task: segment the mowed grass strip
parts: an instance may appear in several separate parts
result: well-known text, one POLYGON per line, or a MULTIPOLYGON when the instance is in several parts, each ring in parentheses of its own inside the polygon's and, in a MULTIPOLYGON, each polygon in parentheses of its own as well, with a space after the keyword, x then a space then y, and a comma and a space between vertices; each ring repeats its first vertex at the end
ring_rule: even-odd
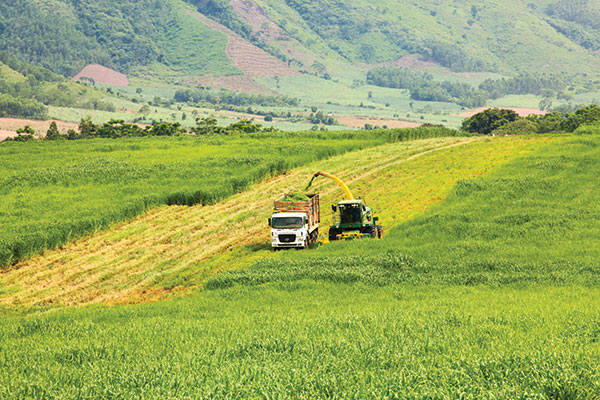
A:
MULTIPOLYGON (((496 139, 466 138, 431 139, 391 144, 358 151, 311 164, 254 186, 248 190, 218 204, 201 207, 174 206, 158 208, 106 232, 102 232, 21 264, 0 276, 0 301, 5 304, 20 305, 44 304, 125 303, 151 300, 199 286, 207 277, 216 272, 242 268, 266 257, 272 257, 266 220, 270 213, 273 201, 283 193, 303 190, 313 172, 324 170, 338 175, 350 184, 355 195, 362 195, 381 217, 385 228, 389 229, 441 202, 459 179, 472 178, 488 173, 499 166, 554 139, 543 137, 509 137, 496 139)), ((313 189, 322 193, 323 219, 321 226, 326 232, 330 219, 327 205, 340 199, 343 195, 338 186, 323 178, 313 189)))

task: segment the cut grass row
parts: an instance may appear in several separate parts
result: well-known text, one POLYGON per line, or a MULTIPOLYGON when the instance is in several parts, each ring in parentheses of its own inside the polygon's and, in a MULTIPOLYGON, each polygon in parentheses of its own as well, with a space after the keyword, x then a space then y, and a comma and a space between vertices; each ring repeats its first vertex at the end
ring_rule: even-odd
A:
POLYGON ((41 251, 59 246, 75 238, 106 228, 112 224, 135 216, 150 208, 163 204, 213 204, 248 187, 253 183, 304 164, 346 152, 385 143, 428 137, 459 135, 457 131, 441 128, 414 128, 416 129, 380 131, 368 133, 348 131, 344 132, 274 133, 227 137, 132 138, 127 139, 56 142, 40 141, 25 143, 1 143, 0 150, 0 267, 15 263, 41 251))
POLYGON ((388 134, 378 133, 371 135, 347 133, 337 134, 275 134, 238 137, 190 137, 56 142, 4 143, 0 144, 0 266, 15 263, 45 249, 57 247, 75 238, 104 228, 161 204, 213 204, 226 197, 243 190, 253 183, 299 165, 345 152, 383 143, 391 139, 388 134))
MULTIPOLYGON (((273 256, 269 246, 269 232, 266 222, 274 201, 284 193, 303 190, 312 174, 319 169, 334 173, 350 184, 355 194, 363 196, 376 210, 387 230, 442 202, 458 180, 485 174, 521 154, 531 151, 550 139, 541 137, 511 137, 489 140, 478 138, 451 138, 414 141, 378 146, 316 162, 261 183, 223 202, 205 207, 172 206, 159 208, 112 229, 25 262, 0 276, 0 302, 7 304, 77 304, 93 302, 125 303, 157 299, 167 294, 197 287, 212 273, 247 266, 260 259, 273 256)), ((314 190, 322 195, 322 233, 326 233, 331 219, 328 206, 341 198, 342 193, 337 185, 326 179, 317 181, 314 190)))

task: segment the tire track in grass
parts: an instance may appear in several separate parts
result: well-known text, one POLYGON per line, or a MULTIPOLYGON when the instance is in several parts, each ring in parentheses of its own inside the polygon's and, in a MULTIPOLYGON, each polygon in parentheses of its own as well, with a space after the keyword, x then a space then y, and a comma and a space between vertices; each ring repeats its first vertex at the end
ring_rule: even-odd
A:
MULTIPOLYGON (((451 138, 422 140, 389 144, 346 154, 306 166, 257 184, 244 192, 212 206, 165 206, 148 212, 112 229, 75 242, 22 263, 0 275, 0 303, 16 305, 52 304, 67 305, 94 303, 129 303, 156 300, 171 294, 197 288, 208 275, 220 271, 243 267, 262 257, 270 256, 269 232, 266 222, 274 200, 283 193, 303 190, 314 171, 325 170, 336 174, 349 183, 355 195, 362 195, 375 210, 387 229, 440 203, 459 179, 479 176, 551 139, 540 137, 511 137, 494 139, 474 138, 451 138)), ((337 184, 323 178, 313 188, 322 195, 322 233, 326 233, 331 217, 327 211, 328 205, 342 196, 337 184)))

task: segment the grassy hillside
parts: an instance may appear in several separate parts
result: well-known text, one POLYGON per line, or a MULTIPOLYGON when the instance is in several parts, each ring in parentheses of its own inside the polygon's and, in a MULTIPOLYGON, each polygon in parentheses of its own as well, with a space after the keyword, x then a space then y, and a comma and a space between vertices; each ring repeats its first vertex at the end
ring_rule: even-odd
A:
MULTIPOLYGON (((232 282, 288 281, 310 277, 317 279, 368 279, 380 285, 392 282, 418 284, 489 284, 493 285, 518 284, 574 284, 595 286, 598 282, 598 257, 600 234, 598 230, 597 187, 592 183, 599 172, 597 166, 599 137, 575 136, 537 149, 527 156, 513 161, 483 177, 459 181, 443 204, 394 228, 382 241, 333 243, 319 250, 319 254, 304 253, 262 263, 254 270, 239 272, 232 282)), ((228 280, 227 274, 215 279, 215 285, 228 280)))
POLYGON ((537 0, 527 3, 515 0, 499 3, 489 1, 476 5, 455 2, 440 4, 436 1, 386 0, 348 2, 344 0, 261 0, 247 2, 218 0, 170 0, 159 4, 150 0, 120 3, 108 0, 81 3, 69 0, 20 1, 0 8, 0 50, 8 50, 27 61, 42 65, 62 74, 73 75, 86 64, 97 63, 125 72, 140 72, 136 67, 158 65, 190 75, 239 73, 225 53, 227 39, 225 35, 210 28, 185 11, 189 6, 229 27, 248 40, 294 66, 324 76, 327 72, 343 74, 359 62, 368 64, 396 60, 405 55, 415 53, 455 71, 493 71, 513 75, 520 72, 572 72, 593 73, 598 58, 592 53, 600 49, 598 40, 597 5, 580 2, 537 0))
MULTIPOLYGON (((350 3, 340 0, 323 0, 306 2, 301 0, 257 0, 259 4, 290 34, 309 47, 314 46, 316 52, 322 52, 320 44, 324 44, 344 58, 354 63, 359 62, 372 63, 395 60, 406 54, 417 53, 455 71, 494 71, 512 74, 519 72, 593 72, 596 57, 592 55, 593 51, 600 49, 600 45, 590 44, 584 47, 551 25, 550 20, 565 18, 572 19, 569 13, 562 11, 564 7, 555 7, 558 11, 549 16, 548 8, 553 4, 542 0, 525 3, 515 0, 500 3, 486 2, 476 5, 458 2, 441 4, 434 1, 418 1, 404 0, 400 2, 383 0, 373 2, 357 1, 350 3)), ((591 14, 597 6, 591 5, 587 9, 580 3, 570 5, 581 14, 591 14)), ((582 31, 595 29, 577 19, 569 23, 577 25, 582 31)))
POLYGON ((71 107, 88 110, 95 110, 111 112, 115 111, 114 101, 116 97, 103 92, 97 89, 74 82, 54 73, 47 69, 24 62, 5 52, 0 52, 0 117, 9 117, 30 118, 39 120, 48 118, 48 106, 63 107, 71 107))
POLYGON ((184 70, 187 74, 226 73, 239 73, 225 53, 226 37, 193 19, 186 11, 185 3, 179 0, 171 0, 159 3, 148 0, 133 2, 52 0, 19 1, 0 5, 0 50, 8 51, 26 61, 48 68, 57 73, 72 77, 86 64, 97 63, 124 72, 130 72, 136 67, 160 64, 177 71, 184 70))
MULTIPOLYGON (((597 316, 600 311, 597 268, 597 190, 589 184, 597 179, 600 138, 594 136, 555 138, 506 138, 481 140, 409 158, 387 159, 382 166, 348 172, 346 156, 331 161, 332 171, 346 171, 354 188, 381 212, 385 226, 395 226, 384 239, 332 244, 309 252, 287 251, 240 272, 219 274, 209 279, 205 289, 193 296, 172 301, 124 307, 89 306, 22 316, 7 309, 0 332, 4 346, 0 350, 6 368, 0 370, 1 393, 4 398, 40 397, 91 398, 117 396, 151 398, 262 398, 513 398, 560 399, 593 398, 600 394, 597 316), (411 184, 424 191, 413 204, 402 201, 416 193, 411 184), (407 221, 399 215, 416 216, 407 221)), ((340 190, 326 185, 321 188, 332 201, 340 190)), ((378 162, 376 149, 369 149, 370 164, 378 162)), ((417 150, 411 142, 405 144, 409 153, 417 150)), ((40 271, 39 285, 49 282, 40 271)))

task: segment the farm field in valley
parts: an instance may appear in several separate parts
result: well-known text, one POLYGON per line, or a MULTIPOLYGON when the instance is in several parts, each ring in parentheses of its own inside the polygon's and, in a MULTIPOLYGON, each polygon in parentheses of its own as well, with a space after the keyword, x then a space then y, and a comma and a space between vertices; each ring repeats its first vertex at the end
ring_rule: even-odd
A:
POLYGON ((600 398, 600 0, 514 0, 471 2, 428 0, 83 0, 0 0, 0 400, 224 399, 573 400, 600 398), (281 210, 301 212, 277 200, 306 200, 307 215, 273 215, 281 210), (363 222, 344 232, 360 208, 345 199, 364 199, 363 222), (354 235, 379 237, 336 241, 354 235), (317 200, 321 215, 314 232, 317 200), (308 249, 274 249, 298 244, 308 249))
MULTIPOLYGON (((167 301, 125 306, 45 307, 29 309, 5 307, 2 327, 0 394, 6 398, 39 397, 88 398, 108 397, 175 398, 292 398, 501 398, 562 399, 592 398, 600 393, 597 319, 600 312, 598 281, 598 190, 591 182, 597 174, 600 139, 587 136, 535 136, 531 137, 433 139, 381 145, 314 163, 258 184, 224 202, 205 207, 163 207, 106 232, 65 247, 65 265, 74 268, 88 254, 103 258, 105 270, 116 270, 119 245, 130 257, 135 245, 157 238, 137 256, 154 255, 138 263, 121 265, 126 268, 168 260, 199 261, 203 258, 200 239, 177 239, 176 225, 193 226, 204 210, 231 217, 228 233, 242 228, 247 243, 227 243, 228 251, 218 251, 216 258, 206 251, 205 271, 197 264, 187 270, 197 293, 167 301), (380 214, 388 234, 381 240, 335 243, 314 250, 268 253, 265 221, 270 203, 283 190, 299 190, 315 167, 337 173, 380 214), (261 195, 256 210, 235 206, 261 195), (155 247, 161 240, 174 248, 155 247), (160 230, 169 219, 177 222, 160 230)), ((53 252, 21 265, 24 274, 12 276, 26 285, 14 291, 14 298, 30 305, 52 293, 25 289, 36 284, 30 276, 57 268, 56 275, 69 274, 56 263, 60 253, 53 252)), ((323 206, 341 197, 339 187, 323 180, 315 189, 324 194, 323 206)), ((55 298, 66 304, 86 302, 85 291, 55 298)), ((127 282, 117 273, 105 277, 106 281, 127 282)), ((188 280, 183 267, 171 278, 188 280)), ((204 230, 208 248, 213 235, 204 230)))

